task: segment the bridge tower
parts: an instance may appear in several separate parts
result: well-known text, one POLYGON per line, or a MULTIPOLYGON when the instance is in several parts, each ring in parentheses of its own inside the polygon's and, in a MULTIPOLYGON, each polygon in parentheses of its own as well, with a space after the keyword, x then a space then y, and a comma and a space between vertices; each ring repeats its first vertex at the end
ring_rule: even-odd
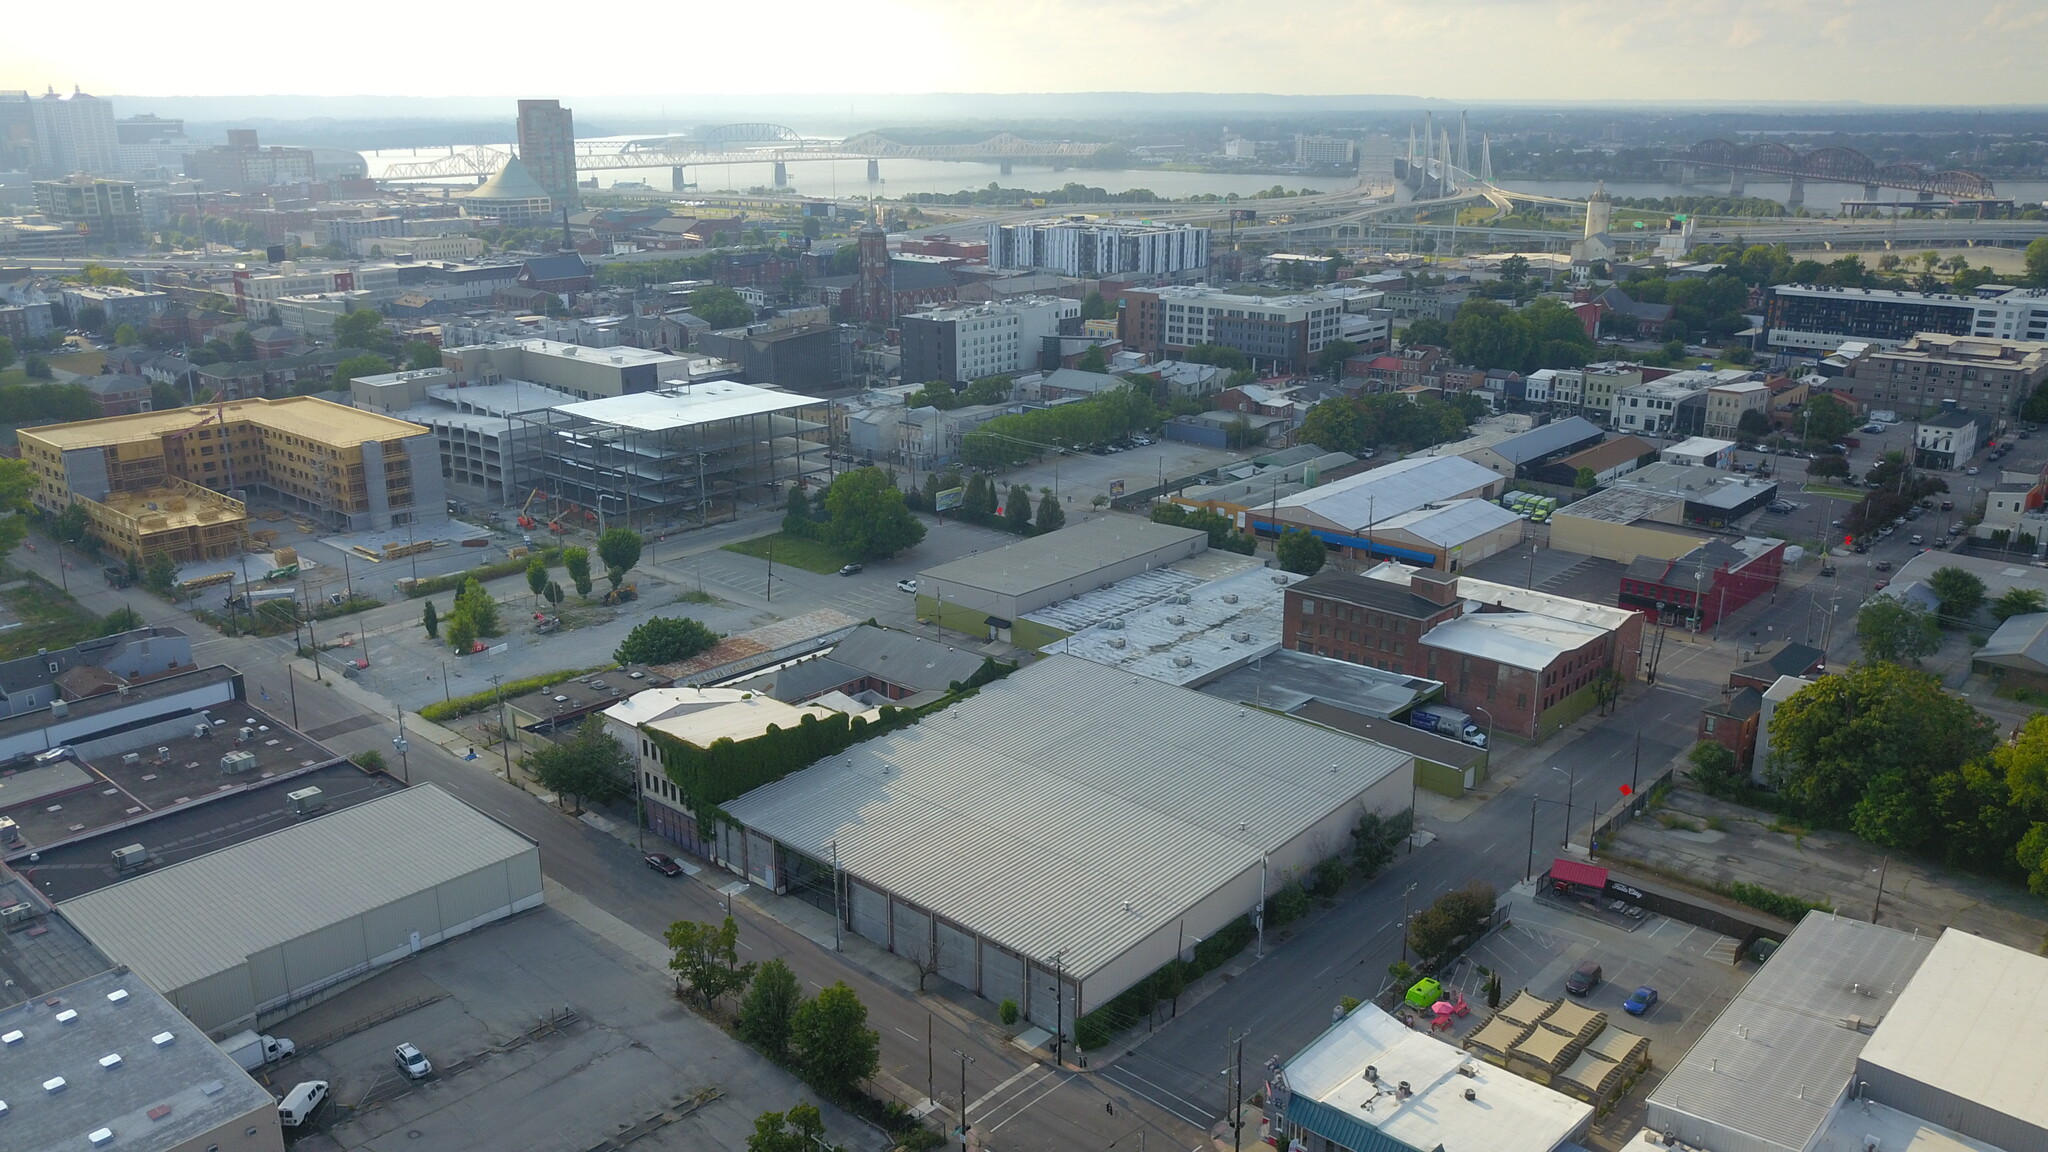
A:
POLYGON ((1803 176, 1795 175, 1790 177, 1786 205, 1791 208, 1803 207, 1805 194, 1805 181, 1803 176))
POLYGON ((786 188, 788 184, 788 174, 786 162, 782 160, 775 160, 773 164, 773 186, 779 188, 786 188))
POLYGON ((1490 182, 1494 179, 1493 167, 1490 152, 1490 135, 1482 135, 1480 167, 1478 174, 1480 180, 1490 182))
POLYGON ((1441 166, 1443 170, 1440 194, 1445 195, 1453 194, 1457 187, 1457 181, 1453 173, 1452 155, 1448 127, 1442 131, 1441 150, 1442 157, 1441 166))
POLYGON ((875 183, 880 180, 879 159, 869 159, 866 163, 866 178, 869 183, 875 183))
POLYGON ((1729 184, 1729 197, 1740 197, 1745 195, 1745 174, 1740 168, 1729 168, 1730 179, 1729 184))
POLYGON ((1468 112, 1461 110, 1459 117, 1459 127, 1457 165, 1460 171, 1469 174, 1472 170, 1471 166, 1468 131, 1468 112))

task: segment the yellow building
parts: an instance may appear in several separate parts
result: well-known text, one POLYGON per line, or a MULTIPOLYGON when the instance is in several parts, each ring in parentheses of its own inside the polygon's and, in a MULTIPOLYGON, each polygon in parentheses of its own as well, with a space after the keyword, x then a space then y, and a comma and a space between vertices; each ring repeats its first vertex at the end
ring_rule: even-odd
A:
POLYGON ((20 430, 20 452, 37 477, 33 503, 54 513, 77 501, 84 505, 98 535, 114 550, 141 562, 161 552, 181 561, 229 556, 240 549, 246 530, 246 499, 266 497, 333 530, 377 530, 412 521, 421 509, 438 513, 444 500, 437 446, 428 428, 307 396, 273 400, 257 398, 20 430))

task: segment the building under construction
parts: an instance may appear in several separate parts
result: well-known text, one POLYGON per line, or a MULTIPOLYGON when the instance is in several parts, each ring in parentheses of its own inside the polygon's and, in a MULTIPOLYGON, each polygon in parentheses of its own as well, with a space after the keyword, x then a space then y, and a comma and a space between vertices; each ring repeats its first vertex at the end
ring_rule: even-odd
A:
POLYGON ((431 433, 418 425, 308 397, 273 400, 256 398, 19 430, 19 449, 38 479, 31 501, 54 515, 75 501, 83 505, 100 539, 116 552, 142 563, 161 553, 181 562, 230 556, 242 548, 247 526, 245 501, 257 496, 304 514, 327 530, 376 530, 410 522, 423 510, 438 514, 444 502, 439 456, 431 433))
POLYGON ((514 415, 533 433, 520 438, 515 467, 521 486, 594 514, 599 520, 640 524, 685 518, 708 522, 714 507, 749 500, 775 504, 789 484, 825 477, 829 404, 818 398, 722 380, 578 402, 514 415))

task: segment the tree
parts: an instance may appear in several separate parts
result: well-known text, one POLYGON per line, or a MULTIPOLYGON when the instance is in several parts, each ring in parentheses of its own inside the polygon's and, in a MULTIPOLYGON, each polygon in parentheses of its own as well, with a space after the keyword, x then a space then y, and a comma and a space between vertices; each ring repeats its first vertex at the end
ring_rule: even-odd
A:
POLYGON ((392 363, 380 355, 366 353, 346 358, 337 365, 331 379, 331 387, 336 390, 348 390, 353 379, 388 374, 394 370, 392 363))
POLYGON ((1311 407, 1304 418, 1298 437, 1301 442, 1312 444, 1327 451, 1354 453, 1367 446, 1368 423, 1359 405, 1350 398, 1338 396, 1324 400, 1311 407))
POLYGON ((1459 362, 1486 369, 1501 368, 1518 369, 1534 347, 1534 335, 1527 320, 1499 302, 1474 298, 1467 301, 1460 307, 1450 326, 1450 350, 1459 362))
POLYGON ((772 958, 759 967, 742 1003, 738 1027, 739 1037, 779 1063, 787 1059, 794 1016, 802 1001, 802 993, 796 977, 780 958, 772 958))
POLYGON ((61 512, 50 521, 50 532, 53 538, 64 543, 76 545, 84 540, 90 528, 90 519, 83 503, 74 500, 61 512))
POLYGON ((565 593, 559 582, 550 581, 542 594, 550 605, 558 608, 565 598, 565 593))
POLYGON ((826 541, 854 559, 881 559, 913 547, 925 537, 925 525, 909 512, 891 474, 871 465, 840 474, 824 495, 827 518, 826 541))
POLYGON ((423 605, 421 622, 423 628, 429 639, 438 639, 440 623, 437 610, 432 601, 428 600, 423 605))
POLYGON ((626 574, 639 562, 643 547, 643 539, 639 533, 624 527, 612 527, 603 532, 597 540, 597 551, 606 568, 606 577, 614 591, 620 586, 626 574))
POLYGON ((1745 775, 1738 772, 1736 755, 1725 746, 1715 741, 1703 740, 1695 744, 1687 756, 1693 767, 1689 775, 1709 795, 1724 796, 1733 791, 1735 785, 1745 782, 1745 775))
POLYGON ((1761 409, 1750 409, 1743 412, 1738 420, 1737 429, 1738 435, 1747 440, 1758 440, 1770 433, 1770 422, 1766 414, 1761 409))
POLYGON ((2039 237, 2030 242, 2025 250, 2024 257, 2024 272, 2022 282, 2025 287, 2048 288, 2048 237, 2039 237))
POLYGON ((1354 848, 1353 870, 1363 879, 1371 879, 1393 861, 1396 846, 1412 834, 1413 810, 1406 810, 1387 816, 1369 810, 1362 814, 1352 833, 1354 848))
POLYGON ((1334 377, 1341 376, 1345 362, 1358 353, 1358 346, 1350 341, 1339 339, 1327 341, 1316 359, 1317 372, 1334 377))
POLYGON ((1590 491, 1598 485, 1598 475, 1592 468, 1583 466, 1576 469, 1574 476, 1574 488, 1580 491, 1590 491))
MULTIPOLYGON (((822 1117, 817 1107, 799 1102, 786 1113, 766 1112, 756 1119, 754 1132, 748 1137, 744 1152, 845 1152, 844 1146, 826 1144, 822 1117)), ((815 222, 807 219, 806 224, 815 222)))
POLYGON ((1816 456, 1807 466, 1807 472, 1810 477, 1827 478, 1846 478, 1850 473, 1851 469, 1846 457, 1837 453, 1824 453, 1816 456))
POLYGON ((1944 622, 1960 625, 1968 624, 1986 600, 1986 587, 1981 578, 1959 567, 1946 566, 1935 571, 1929 578, 1929 586, 1938 599, 1940 616, 1944 622))
POLYGON ((73 318, 78 327, 88 332, 99 333, 104 331, 107 320, 105 309, 98 305, 88 305, 78 310, 73 318))
POLYGON ((1109 366, 1101 344, 1097 343, 1089 346, 1077 361, 1076 366, 1078 370, 1097 373, 1106 373, 1109 366))
POLYGON ((19 459, 0 458, 0 557, 4 557, 22 542, 28 531, 29 497, 37 482, 27 462, 19 459))
POLYGON ((386 326, 384 317, 377 310, 365 308, 347 313, 335 319, 332 332, 334 348, 360 349, 386 356, 396 353, 397 345, 394 333, 386 326))
POLYGON ((807 1080, 820 1090, 841 1099, 853 1097, 861 1084, 879 1071, 879 1033, 867 1026, 867 1010, 852 989, 842 981, 824 989, 798 1009, 792 1021, 791 1040, 807 1080))
POLYGON ((1081 306, 1080 317, 1083 321, 1094 319, 1108 319, 1114 315, 1114 307, 1110 305, 1099 291, 1090 291, 1084 298, 1081 306))
POLYGON ((548 569, 544 559, 536 554, 531 557, 525 571, 526 582, 531 592, 538 599, 543 595, 548 583, 548 569))
POLYGON ((785 514, 781 528, 782 532, 789 535, 808 538, 816 534, 819 523, 815 520, 812 502, 805 488, 800 485, 793 484, 789 487, 785 505, 785 514))
POLYGON ((1422 958, 1437 959, 1446 956, 1465 939, 1481 931, 1492 916, 1498 896, 1491 885, 1481 881, 1473 881, 1464 887, 1442 895, 1427 908, 1414 916, 1409 925, 1409 943, 1422 958))
POLYGON ((441 367, 440 349, 429 341, 415 340, 406 342, 402 350, 409 370, 418 371, 441 367))
POLYGON ((25 356, 23 360, 23 373, 30 379, 48 380, 53 378, 53 372, 47 360, 39 354, 32 353, 25 356))
POLYGON ((1810 444, 1827 444, 1835 442, 1855 428, 1855 416, 1845 404, 1831 396, 1819 395, 1808 400, 1797 424, 1810 444))
POLYGON ((592 588, 590 556, 588 550, 582 547, 570 547, 564 549, 562 553, 563 564, 573 583, 578 595, 587 598, 592 588))
POLYGON ((1049 489, 1042 493, 1037 513, 1036 534, 1043 535, 1056 531, 1065 525, 1065 515, 1058 497, 1049 489))
POLYGON ((1530 271, 1530 264, 1526 257, 1516 254, 1503 259, 1498 268, 1500 280, 1505 283, 1516 285, 1527 279, 1530 271))
POLYGON ((962 518, 975 523, 985 523, 992 517, 994 502, 989 478, 981 472, 975 472, 968 477, 963 494, 959 511, 962 518))
POLYGON ((741 990, 753 978, 754 964, 740 964, 737 959, 737 923, 729 914, 719 926, 690 921, 676 921, 666 931, 665 940, 673 953, 669 966, 676 974, 680 984, 701 998, 707 1012, 723 995, 741 990))
POLYGON ((714 330, 741 327, 753 321, 755 314, 753 308, 745 303, 732 288, 714 285, 696 289, 690 296, 689 311, 707 322, 714 330))
POLYGON ((1991 602, 1990 611, 2001 622, 2013 616, 2037 613, 2048 607, 2048 598, 2039 590, 2014 585, 1991 602))
POLYGON ((613 659, 622 664, 638 664, 645 665, 675 663, 692 658, 716 645, 721 637, 695 619, 684 617, 655 617, 635 626, 613 654, 613 659))
POLYGON ((104 616, 100 622, 98 635, 104 637, 118 635, 122 633, 139 629, 145 627, 145 622, 138 612, 130 606, 125 605, 104 616))
POLYGON ((1869 601, 1856 614, 1856 632, 1864 654, 1870 660, 1895 663, 1903 659, 1917 660, 1938 650, 1941 638, 1938 620, 1917 607, 1888 596, 1880 596, 1869 601))
POLYGON ((234 359, 238 362, 245 363, 253 361, 258 357, 252 334, 245 328, 234 333, 230 343, 234 353, 234 359))
POLYGON ((1307 576, 1313 575, 1323 567, 1327 559, 1327 547, 1321 539, 1307 530, 1288 528, 1282 532, 1275 545, 1275 554, 1280 567, 1285 571, 1307 576))
POLYGON ((470 653, 474 647, 478 637, 473 621, 465 617, 450 616, 447 626, 447 641, 452 651, 459 655, 470 653))
POLYGON ((1403 348, 1423 346, 1447 347, 1450 341, 1450 327, 1443 321, 1434 317, 1423 317, 1412 321, 1402 334, 1401 344, 1403 348))
POLYGON ((1925 847, 1941 833, 1941 812, 1933 797, 1963 765, 1986 756, 1997 741, 1996 725, 1963 700, 1944 691, 1937 676, 1887 663, 1862 663, 1843 673, 1825 676, 1779 704, 1770 723, 1772 755, 1766 772, 1795 815, 1847 826, 1858 835, 1889 847, 1925 847))
POLYGON ((16 347, 10 339, 0 335, 0 370, 4 370, 15 362, 17 352, 16 347))
POLYGON ((1003 513, 1003 527, 1014 534, 1022 536, 1031 534, 1031 502, 1029 490, 1024 484, 1013 484, 1006 495, 1003 513))
POLYGON ((113 342, 118 346, 126 347, 140 343, 141 337, 135 328, 127 323, 117 326, 113 336, 113 342))
POLYGON ((569 740, 552 742, 522 758, 522 766, 528 769, 543 786, 580 807, 580 801, 604 803, 633 793, 634 755, 612 736, 599 716, 591 716, 578 726, 569 740))

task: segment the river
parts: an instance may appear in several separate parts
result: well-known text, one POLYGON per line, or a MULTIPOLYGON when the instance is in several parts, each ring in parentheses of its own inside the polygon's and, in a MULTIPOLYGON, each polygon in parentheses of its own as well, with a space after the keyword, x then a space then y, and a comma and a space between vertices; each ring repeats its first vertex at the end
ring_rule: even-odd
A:
MULTIPOLYGON (((1675 183, 1607 181, 1607 191, 1615 200, 1690 196, 1699 197, 1724 197, 1729 193, 1725 175, 1716 180, 1702 179, 1689 186, 1675 183)), ((1591 194, 1598 181, 1504 178, 1496 182, 1508 189, 1569 199, 1582 199, 1591 194)), ((1861 184, 1807 182, 1805 206, 1814 213, 1837 213, 1844 200, 1863 200, 1865 191, 1861 184)), ((2048 180, 1997 182, 1997 193, 2023 204, 2048 200, 2048 180)), ((1788 191, 1786 179, 1750 175, 1745 179, 1745 196, 1782 200, 1788 191)), ((1915 194, 1903 190, 1881 189, 1879 199, 1912 200, 1915 194)))
MULTIPOLYGON (((897 197, 910 193, 949 193, 983 188, 993 181, 1005 188, 1047 191, 1074 182, 1116 193, 1144 187, 1169 200, 1204 194, 1249 196, 1278 184, 1290 190, 1330 191, 1351 183, 1333 176, 1217 174, 1149 169, 1113 170, 1074 168, 1055 170, 1051 165, 1018 163, 1005 175, 997 162, 885 159, 880 162, 880 183, 867 183, 865 160, 798 160, 787 163, 791 191, 807 195, 834 198, 870 195, 897 197)), ((738 191, 772 185, 772 161, 704 164, 687 168, 687 177, 701 192, 738 191)), ((623 181, 642 181, 657 190, 669 190, 672 170, 662 165, 657 168, 608 170, 585 173, 585 179, 596 176, 602 189, 623 181)), ((374 179, 393 165, 443 156, 446 149, 391 149, 361 153, 374 179)), ((510 144, 492 146, 510 151, 510 144)))

